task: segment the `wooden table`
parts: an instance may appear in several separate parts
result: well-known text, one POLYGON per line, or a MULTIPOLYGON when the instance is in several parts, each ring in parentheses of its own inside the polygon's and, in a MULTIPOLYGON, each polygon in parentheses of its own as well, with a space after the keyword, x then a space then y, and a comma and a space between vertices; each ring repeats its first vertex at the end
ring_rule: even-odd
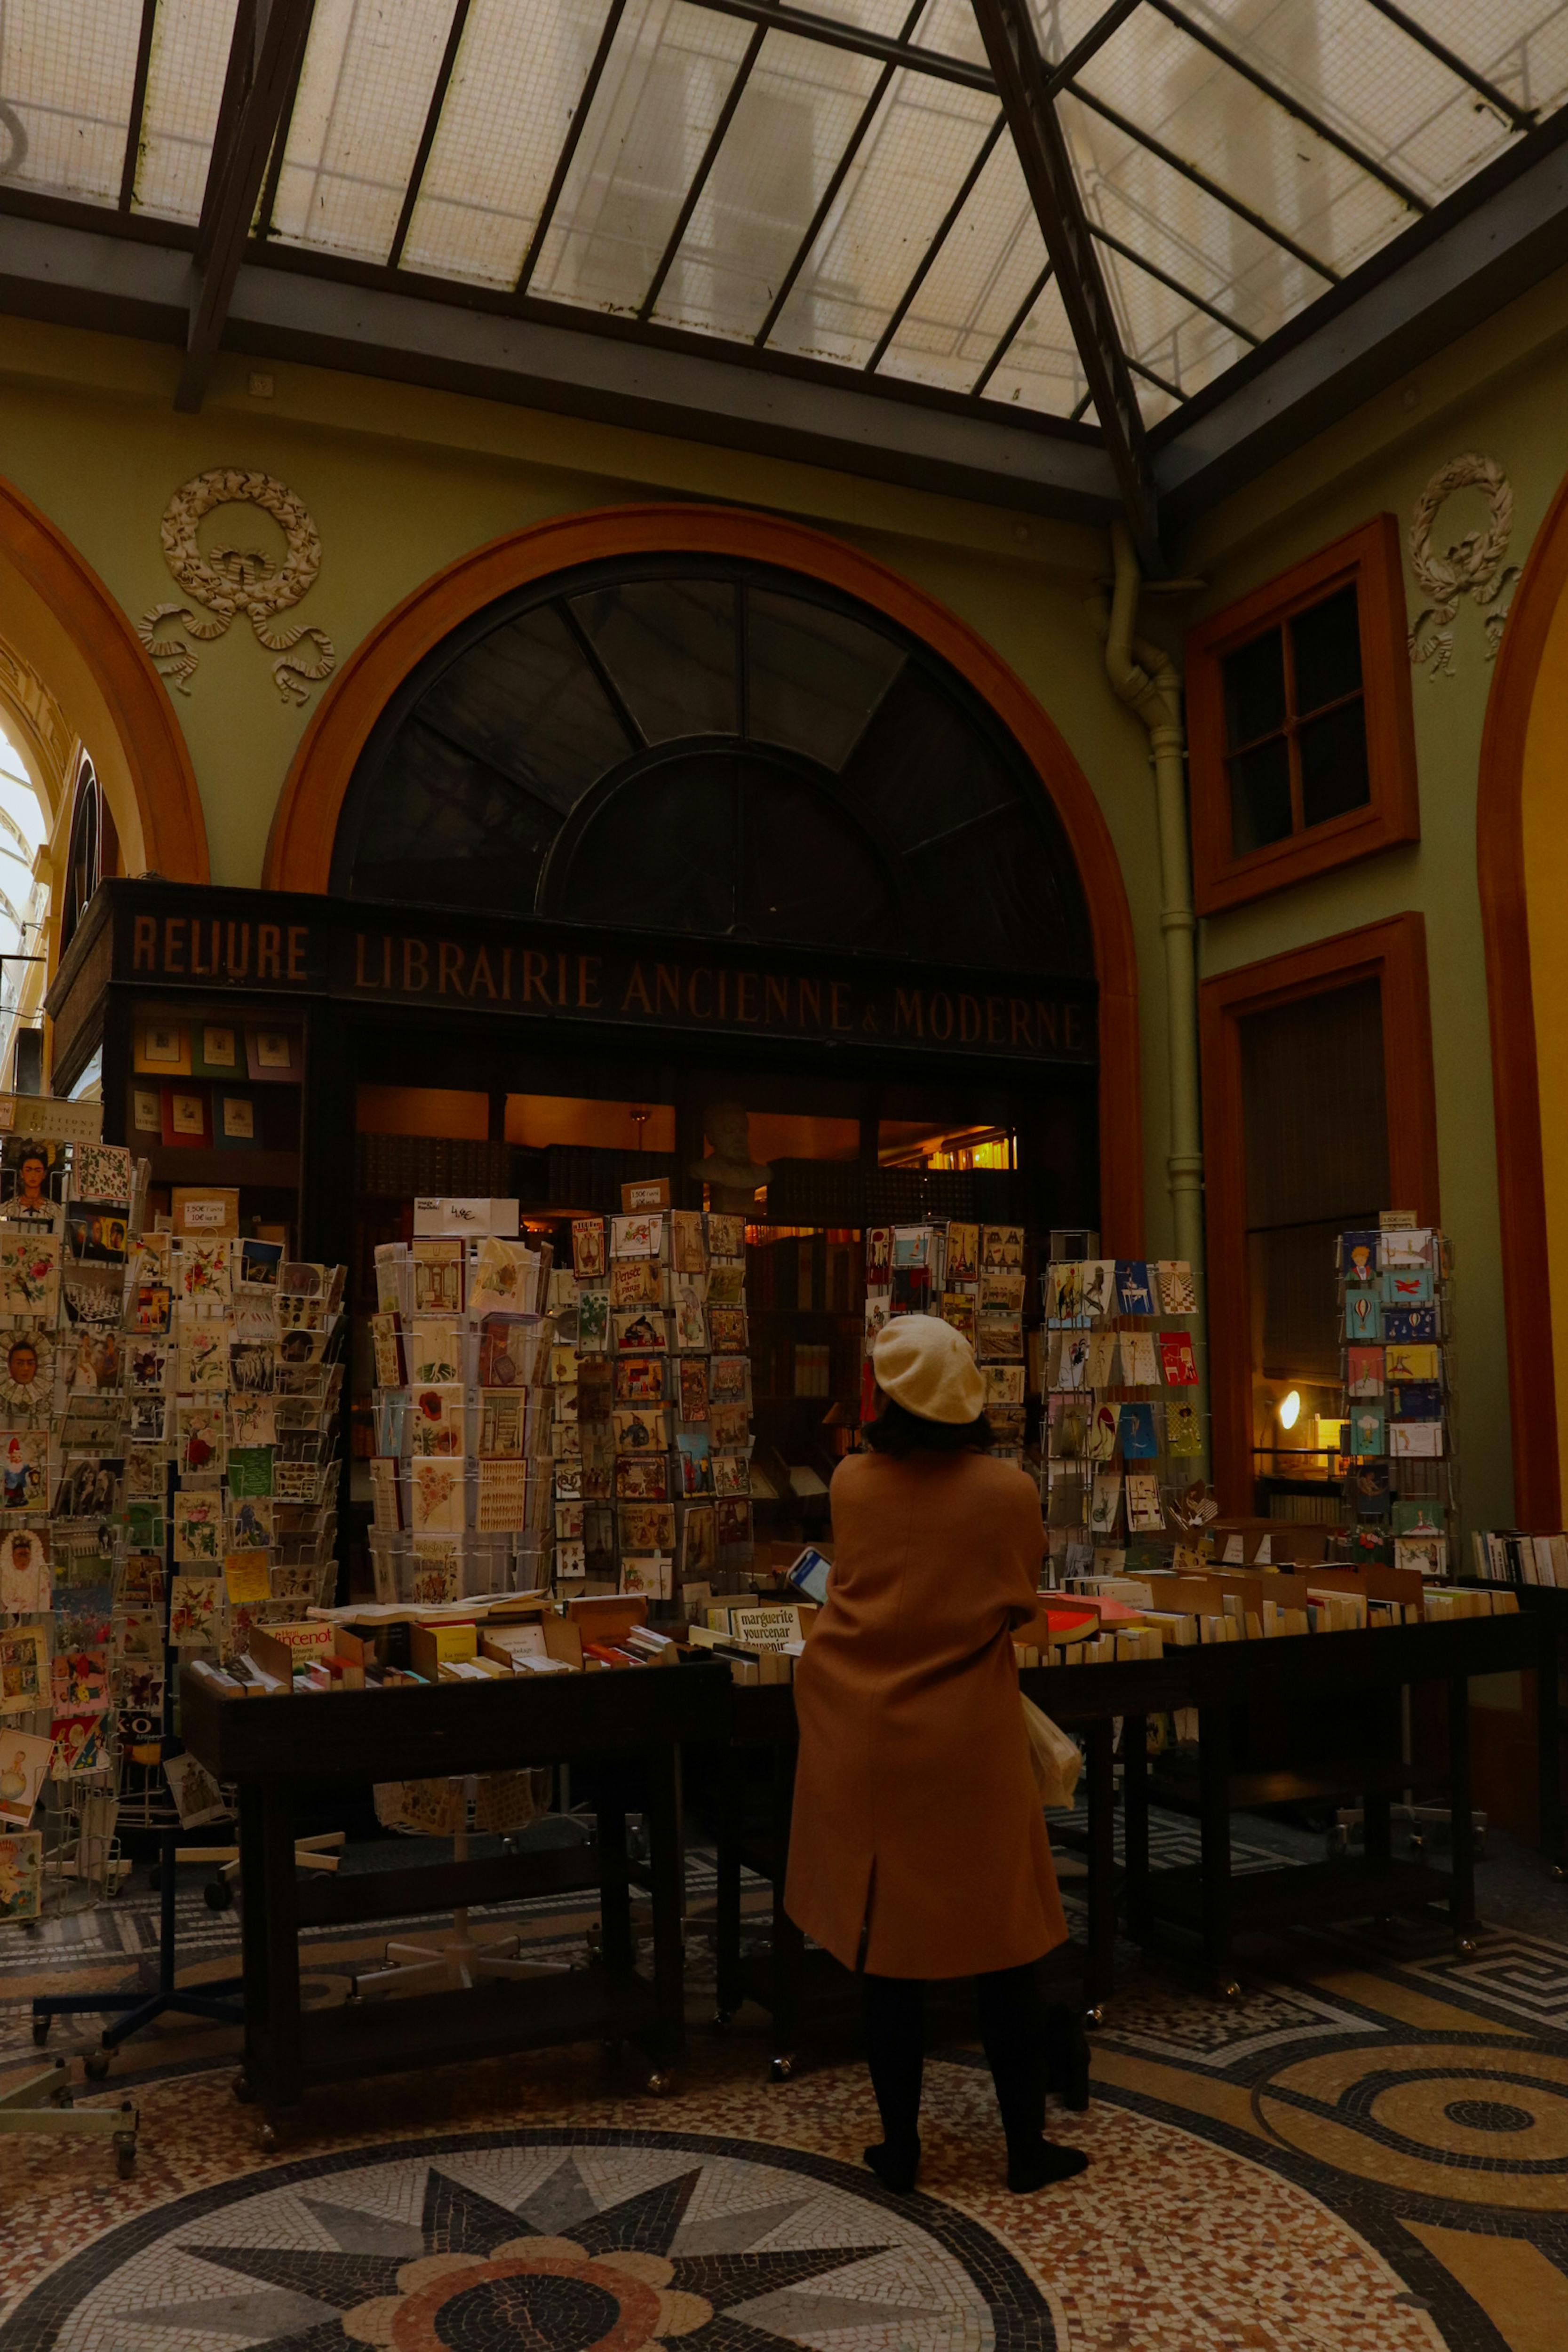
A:
POLYGON ((1555 1643, 1543 1617, 1528 1614, 1172 1649, 1161 1661, 1110 1668, 1087 1665, 1025 1673, 1024 1686, 1047 1711, 1067 1721, 1094 1676, 1112 1672, 1121 1679, 1125 1888, 1129 1933, 1144 1942, 1161 1922, 1195 1933, 1216 1989, 1236 1997, 1230 1947, 1236 1935, 1334 1920, 1446 1908, 1461 1951, 1472 1949, 1476 1924, 1468 1678, 1512 1669, 1537 1673, 1542 1846, 1557 1860, 1563 1837, 1555 1643), (1303 1770, 1241 1772, 1233 1769, 1232 1717, 1239 1703, 1300 1702, 1314 1693, 1363 1696, 1369 1737, 1362 1756, 1303 1770), (1229 1814, 1272 1802, 1360 1796, 1364 1814, 1363 1858, 1231 1875, 1229 1814), (1198 1714, 1200 1863, 1152 1874, 1148 1860, 1145 1721, 1149 1714, 1194 1707, 1198 1714), (1451 1871, 1392 1856, 1391 1804, 1403 1789, 1447 1788, 1451 1826, 1451 1871), (1449 1757, 1446 1772, 1434 1775, 1400 1760, 1401 1693, 1425 1681, 1447 1684, 1449 1757))
POLYGON ((680 1745, 722 1743, 729 1734, 730 1677, 708 1664, 376 1691, 252 1698, 222 1696, 189 1669, 180 1680, 184 1744, 219 1780, 238 1786, 246 2052, 237 2094, 263 2103, 269 2118, 300 2105, 306 2085, 589 2039, 638 2043, 654 2060, 649 2088, 666 2088, 668 2062, 684 2044, 679 1774, 680 1745), (515 1769, 565 1762, 595 1766, 597 1845, 584 1849, 299 1880, 294 1862, 295 1810, 329 1786, 515 1769), (604 1928, 601 1958, 554 1979, 504 1982, 301 2012, 299 1940, 301 1929, 525 1898, 579 1887, 599 1892, 604 1928), (646 1813, 655 1958, 651 1982, 636 1970, 625 1834, 627 1811, 646 1813))

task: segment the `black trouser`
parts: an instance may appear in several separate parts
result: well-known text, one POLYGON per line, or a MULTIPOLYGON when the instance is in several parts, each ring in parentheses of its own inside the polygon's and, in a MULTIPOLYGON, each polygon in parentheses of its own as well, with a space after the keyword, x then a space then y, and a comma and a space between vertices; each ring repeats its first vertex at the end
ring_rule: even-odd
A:
MULTIPOLYGON (((1037 2147, 1043 2135, 1047 2085, 1047 2026, 1037 1963, 975 1976, 981 2038, 995 2090, 1011 2160, 1037 2147)), ((900 2157, 910 2151, 917 2136, 922 2077, 924 1985, 921 1980, 867 1975, 863 1976, 865 2033, 870 2075, 888 2147, 900 2157)))

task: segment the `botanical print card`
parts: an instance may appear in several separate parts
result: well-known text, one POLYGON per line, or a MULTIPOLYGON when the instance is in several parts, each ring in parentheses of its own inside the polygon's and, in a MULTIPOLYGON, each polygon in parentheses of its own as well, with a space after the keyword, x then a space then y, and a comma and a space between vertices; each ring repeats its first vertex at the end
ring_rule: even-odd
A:
POLYGON ((1161 1312, 1173 1316, 1194 1315, 1197 1312, 1195 1286, 1190 1263, 1183 1260, 1156 1261, 1155 1271, 1159 1286, 1161 1312))
POLYGON ((578 1295, 577 1345, 579 1353, 600 1353, 607 1350, 609 1337, 610 1296, 606 1290, 584 1290, 578 1295))
POLYGON ((465 1391, 459 1383, 419 1386, 411 1391, 409 1425, 410 1452, 417 1457, 461 1457, 466 1451, 465 1391))
POLYGON ((459 1598, 461 1591, 461 1565, 459 1547, 452 1540, 415 1536, 411 1541, 411 1598, 416 1606, 433 1607, 459 1598))
POLYGON ((114 1204, 125 1209, 130 1205, 132 1153, 126 1148, 79 1142, 72 1146, 70 1191, 73 1200, 114 1204))
MULTIPOLYGON (((279 1385, 279 1360, 281 1350, 260 1340, 232 1341, 228 1350, 227 1384, 234 1393, 257 1396, 269 1393, 279 1385)), ((193 1381, 192 1387, 204 1384, 193 1381)))
POLYGON ((177 1396, 174 1408, 175 1465, 185 1478, 216 1478, 223 1473, 226 1449, 225 1401, 222 1395, 177 1396))
POLYGON ((226 1239, 203 1240, 176 1236, 170 1255, 173 1286, 178 1297, 215 1307, 227 1306, 231 1294, 231 1243, 226 1239))
POLYGON ((272 1446, 277 1441, 277 1410, 271 1396, 243 1395, 237 1393, 229 1398, 227 1407, 229 1442, 232 1446, 244 1449, 272 1446))
POLYGON ((27 1226, 0 1226, 0 1315, 14 1318, 33 1318, 52 1324, 58 1312, 59 1269, 59 1242, 55 1234, 27 1226))
POLYGON ((409 1383, 458 1381, 462 1378, 462 1335, 458 1320, 452 1316, 417 1315, 410 1318, 405 1343, 409 1383))
POLYGON ((465 1524, 465 1483, 461 1461, 415 1458, 409 1465, 410 1523, 416 1532, 461 1532, 465 1524))
POLYGON ((180 1562, 219 1564, 225 1552, 222 1497, 214 1490, 183 1490, 175 1496, 173 1509, 174 1559, 180 1562))
MULTIPOLYGON (((215 1643, 218 1640, 224 1600, 224 1587, 221 1573, 203 1574, 175 1573, 171 1590, 170 1636, 175 1645, 191 1646, 215 1643)), ((212 1557, 221 1561, 221 1526, 214 1531, 220 1539, 212 1557)), ((179 1550, 176 1532, 176 1558, 179 1550)))
POLYGON ((225 1391, 228 1384, 229 1327, 226 1321, 217 1319, 185 1322, 182 1327, 179 1343, 178 1381, 181 1390, 192 1391, 225 1391))

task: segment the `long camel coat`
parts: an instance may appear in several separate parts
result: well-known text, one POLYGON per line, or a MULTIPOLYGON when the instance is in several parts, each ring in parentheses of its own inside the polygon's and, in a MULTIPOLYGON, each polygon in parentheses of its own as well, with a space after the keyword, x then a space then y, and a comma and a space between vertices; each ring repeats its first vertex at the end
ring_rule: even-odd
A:
POLYGON ((892 1977, 942 1979, 1031 1963, 1067 1937, 1066 1927, 1023 1726, 1011 1629, 1037 1613, 1036 1586, 1044 1538, 1037 1492, 1021 1471, 974 1452, 894 1458, 868 1451, 843 1460, 830 1486, 836 1555, 826 1600, 794 1679, 800 1743, 785 1899, 789 1917, 845 1966, 892 1977))

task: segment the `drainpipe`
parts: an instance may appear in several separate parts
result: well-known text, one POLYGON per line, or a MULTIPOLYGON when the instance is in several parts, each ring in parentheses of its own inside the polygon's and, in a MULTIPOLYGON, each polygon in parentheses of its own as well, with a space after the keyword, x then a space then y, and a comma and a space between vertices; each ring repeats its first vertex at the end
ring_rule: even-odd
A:
MULTIPOLYGON (((1179 670, 1168 654, 1133 635, 1142 583, 1129 532, 1119 521, 1110 530, 1115 580, 1109 614, 1099 608, 1108 677, 1115 693, 1134 711, 1148 731, 1154 775, 1162 891, 1161 925, 1164 948, 1169 1095, 1168 1190, 1172 1198, 1176 1255, 1191 1263, 1199 1306, 1198 1352, 1203 1381, 1196 1402, 1207 1426, 1206 1316, 1203 1274, 1204 1232, 1195 940, 1185 801, 1184 747, 1179 670)), ((1193 583, 1161 583, 1163 588, 1199 586, 1193 583)))

